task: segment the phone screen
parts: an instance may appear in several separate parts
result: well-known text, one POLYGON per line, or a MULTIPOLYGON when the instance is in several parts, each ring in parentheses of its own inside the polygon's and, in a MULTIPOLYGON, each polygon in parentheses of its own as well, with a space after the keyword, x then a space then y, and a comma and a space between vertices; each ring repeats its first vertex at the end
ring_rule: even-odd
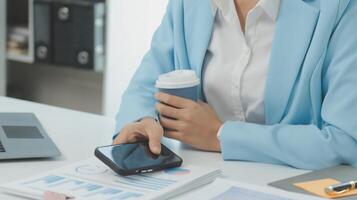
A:
POLYGON ((104 162, 112 168, 114 167, 119 169, 121 171, 127 172, 138 169, 142 169, 139 171, 134 171, 137 173, 144 172, 148 172, 155 171, 160 168, 161 169, 171 166, 171 167, 181 165, 182 161, 183 160, 163 145, 161 145, 161 154, 157 155, 153 154, 150 150, 147 142, 139 142, 141 143, 136 143, 116 145, 100 147, 96 150, 100 152, 101 156, 98 157, 104 162), (104 160, 99 157, 103 156, 107 158, 104 160), (107 160, 110 160, 111 164, 104 161, 107 160), (114 165, 113 167, 109 165, 114 165), (141 170, 146 169, 148 170, 141 170))

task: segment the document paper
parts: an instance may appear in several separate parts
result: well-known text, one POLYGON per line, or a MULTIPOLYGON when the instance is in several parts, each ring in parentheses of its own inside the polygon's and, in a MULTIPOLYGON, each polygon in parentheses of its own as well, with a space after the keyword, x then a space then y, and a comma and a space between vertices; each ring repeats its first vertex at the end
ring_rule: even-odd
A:
POLYGON ((219 178, 211 184, 204 187, 204 188, 196 190, 188 195, 183 196, 177 199, 195 199, 218 200, 235 200, 233 199, 242 200, 295 200, 322 200, 321 198, 305 195, 294 193, 284 191, 273 188, 254 185, 232 181, 219 178))
POLYGON ((202 185, 211 182, 221 173, 220 170, 209 169, 192 166, 184 166, 179 168, 175 168, 149 174, 142 174, 125 177, 118 175, 96 159, 91 159, 45 173, 23 180, 18 181, 0 186, 4 192, 36 199, 42 199, 45 192, 48 191, 62 193, 77 199, 96 200, 112 200, 145 199, 163 199, 168 198, 202 185))

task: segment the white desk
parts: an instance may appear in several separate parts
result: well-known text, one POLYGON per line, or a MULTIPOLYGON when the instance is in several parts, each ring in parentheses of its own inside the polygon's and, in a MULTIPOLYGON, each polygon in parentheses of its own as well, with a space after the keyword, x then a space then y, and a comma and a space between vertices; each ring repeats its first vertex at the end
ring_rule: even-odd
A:
MULTIPOLYGON (((5 182, 24 178, 44 171, 53 169, 81 160, 92 157, 95 147, 111 143, 111 137, 115 122, 111 118, 49 106, 12 99, 8 98, 0 97, 0 112, 31 112, 35 113, 51 137, 60 149, 63 155, 59 158, 50 160, 0 161, 0 184, 5 182)), ((193 150, 174 141, 170 140, 164 140, 165 144, 183 158, 185 162, 203 166, 217 167, 223 170, 225 178, 260 185, 265 185, 270 182, 281 179, 301 174, 307 171, 298 170, 282 166, 278 166, 265 164, 233 161, 228 162, 224 162, 218 153, 210 153, 193 150)), ((12 200, 16 200, 21 198, 0 194, 0 199, 12 200)))

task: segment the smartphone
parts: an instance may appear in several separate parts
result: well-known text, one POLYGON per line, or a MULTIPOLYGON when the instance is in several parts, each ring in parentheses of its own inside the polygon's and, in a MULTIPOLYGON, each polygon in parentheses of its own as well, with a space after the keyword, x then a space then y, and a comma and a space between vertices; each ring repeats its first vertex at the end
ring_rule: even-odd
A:
POLYGON ((117 145, 112 145, 99 147, 95 149, 95 156, 109 167, 114 171, 119 174, 124 176, 142 173, 147 173, 161 170, 169 168, 177 167, 181 166, 183 161, 180 157, 170 150, 165 146, 161 144, 161 151, 160 155, 156 155, 152 153, 149 148, 148 142, 138 142, 134 143, 130 143, 117 145))

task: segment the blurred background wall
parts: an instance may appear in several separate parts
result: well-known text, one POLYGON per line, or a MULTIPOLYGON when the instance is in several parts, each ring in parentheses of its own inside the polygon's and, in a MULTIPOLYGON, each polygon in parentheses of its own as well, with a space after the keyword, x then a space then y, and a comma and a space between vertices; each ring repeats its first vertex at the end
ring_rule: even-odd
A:
POLYGON ((165 12, 168 0, 75 0, 71 1, 51 0, 0 0, 0 4, 8 2, 7 6, 0 6, 5 12, 0 12, 0 28, 3 21, 8 29, 6 40, 1 34, 5 31, 0 30, 0 44, 6 42, 7 46, 6 55, 7 65, 2 64, 0 55, 0 96, 2 86, 7 96, 47 104, 114 117, 119 107, 121 96, 145 53, 149 48, 152 35, 160 23, 165 12), (99 58, 91 60, 92 57, 99 58), (2 83, 7 79, 6 84, 2 83))
POLYGON ((5 53, 6 35, 6 1, 2 0, 0 0, 0 95, 5 95, 6 89, 6 67, 5 63, 6 57, 5 53))
POLYGON ((140 63, 142 58, 150 46, 152 36, 157 27, 158 27, 165 12, 168 0, 110 0, 108 6, 108 33, 107 64, 108 74, 106 72, 104 96, 106 97, 104 100, 104 114, 110 116, 115 116, 121 96, 128 84, 132 75, 140 63))

